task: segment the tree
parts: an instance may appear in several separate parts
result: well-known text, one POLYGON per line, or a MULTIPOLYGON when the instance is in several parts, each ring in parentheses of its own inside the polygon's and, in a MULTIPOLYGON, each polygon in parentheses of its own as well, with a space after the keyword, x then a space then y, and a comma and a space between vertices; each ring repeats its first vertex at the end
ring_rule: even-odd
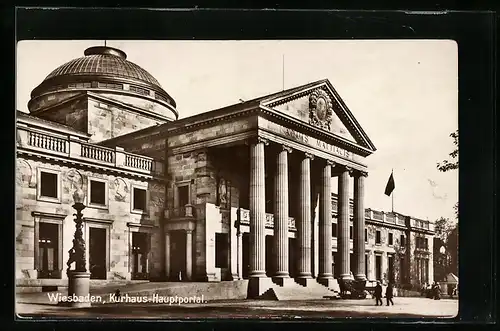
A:
POLYGON ((439 171, 445 172, 458 169, 459 165, 458 156, 458 130, 457 130, 449 135, 452 137, 455 148, 449 155, 451 159, 449 160, 445 160, 442 162, 437 164, 437 167, 439 171))
MULTIPOLYGON (((453 142, 455 146, 455 149, 449 154, 450 158, 450 160, 443 160, 442 162, 438 163, 437 164, 437 169, 442 172, 446 172, 451 170, 455 170, 459 168, 458 151, 459 146, 458 139, 459 135, 458 128, 456 131, 451 133, 449 136, 453 138, 453 142)), ((454 205, 455 215, 456 219, 458 219, 458 202, 454 205)))
POLYGON ((447 218, 442 217, 436 221, 434 227, 435 233, 435 237, 436 237, 440 239, 444 242, 446 242, 446 240, 449 234, 452 230, 454 226, 454 224, 449 220, 451 219, 447 218))

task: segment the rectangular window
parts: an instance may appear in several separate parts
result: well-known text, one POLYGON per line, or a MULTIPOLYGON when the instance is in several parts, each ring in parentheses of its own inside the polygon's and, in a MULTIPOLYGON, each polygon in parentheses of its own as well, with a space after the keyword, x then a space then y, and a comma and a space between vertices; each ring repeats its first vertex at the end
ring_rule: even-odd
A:
POLYGON ((58 175, 54 173, 52 173, 41 171, 40 176, 40 194, 42 197, 57 198, 58 198, 58 175))
POLYGON ((426 237, 424 240, 424 249, 427 250, 428 250, 428 240, 426 237))
POLYGON ((353 239, 353 226, 350 226, 349 231, 349 238, 352 239, 353 239))
POLYGON ((218 268, 227 268, 228 266, 228 234, 226 233, 216 233, 215 248, 215 266, 218 268))
POLYGON ((388 240, 388 245, 393 245, 393 233, 389 233, 388 240))
POLYGON ((106 183, 101 181, 91 180, 90 181, 90 203, 93 204, 102 205, 106 205, 106 183))
POLYGON ((133 191, 133 208, 134 210, 145 211, 146 209, 146 190, 144 189, 138 188, 134 188, 133 191))
POLYGON ((368 231, 369 230, 365 229, 364 233, 365 239, 366 244, 368 241, 368 231))
POLYGON ((332 223, 332 237, 335 238, 337 237, 337 223, 332 223))
POLYGON ((406 236, 402 235, 400 237, 400 245, 403 246, 405 245, 405 237, 406 236))
POLYGON ((376 244, 381 244, 381 233, 378 229, 376 232, 376 244))

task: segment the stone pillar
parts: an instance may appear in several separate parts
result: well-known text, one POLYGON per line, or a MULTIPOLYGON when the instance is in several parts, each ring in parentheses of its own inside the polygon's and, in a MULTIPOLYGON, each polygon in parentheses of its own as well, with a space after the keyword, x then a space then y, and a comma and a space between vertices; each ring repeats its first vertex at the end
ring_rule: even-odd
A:
POLYGON ((288 196, 288 154, 292 150, 286 146, 282 146, 282 149, 278 152, 277 159, 277 163, 275 181, 276 190, 274 212, 274 234, 275 262, 276 270, 274 276, 274 281, 283 287, 285 279, 289 279, 289 253, 288 230, 289 207, 288 196))
POLYGON ((349 168, 345 167, 341 168, 338 180, 338 244, 340 272, 338 277, 341 279, 351 279, 350 272, 350 232, 349 209, 349 189, 348 191, 349 183, 349 168))
POLYGON ((323 167, 321 174, 321 181, 319 217, 319 270, 318 281, 328 287, 333 280, 332 267, 332 228, 331 205, 331 172, 332 162, 328 160, 323 167))
POLYGON ((381 271, 382 283, 385 285, 387 285, 386 281, 386 277, 388 280, 388 259, 387 252, 383 251, 381 257, 381 271))
POLYGON ((192 278, 192 230, 186 230, 186 280, 190 281, 192 278))
POLYGON ((298 282, 307 287, 307 282, 312 279, 311 270, 312 262, 311 258, 312 244, 312 239, 311 194, 311 183, 310 162, 313 158, 313 155, 306 153, 301 162, 300 173, 299 194, 298 233, 297 231, 299 250, 298 275, 298 282))
POLYGON ((265 255, 265 224, 266 220, 265 203, 265 161, 264 146, 269 143, 265 140, 259 137, 250 143, 250 186, 249 190, 250 238, 250 264, 249 277, 248 298, 256 298, 265 292, 271 285, 266 276, 265 255))
POLYGON ((166 280, 169 280, 170 276, 170 268, 171 264, 170 255, 170 233, 171 232, 167 231, 165 233, 165 276, 166 280))
POLYGON ((367 174, 364 172, 356 172, 354 179, 354 218, 353 237, 354 241, 353 245, 356 264, 354 267, 354 276, 356 280, 364 281, 366 280, 365 259, 365 237, 364 233, 365 227, 364 195, 364 178, 367 174))

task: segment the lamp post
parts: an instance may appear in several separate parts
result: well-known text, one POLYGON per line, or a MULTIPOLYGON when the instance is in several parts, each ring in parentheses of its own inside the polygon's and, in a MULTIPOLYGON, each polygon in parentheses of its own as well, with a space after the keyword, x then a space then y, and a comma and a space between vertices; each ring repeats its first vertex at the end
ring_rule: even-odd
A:
POLYGON ((74 203, 73 207, 76 211, 74 220, 76 229, 74 235, 73 246, 69 251, 69 259, 67 263, 68 289, 68 295, 71 299, 70 305, 74 307, 89 307, 91 302, 90 303, 89 293, 90 273, 87 272, 86 265, 86 253, 85 242, 82 229, 83 225, 83 216, 82 212, 85 207, 83 202, 85 197, 83 192, 81 189, 77 189, 73 195, 74 203), (70 268, 74 261, 75 265, 75 269, 70 271, 70 268))

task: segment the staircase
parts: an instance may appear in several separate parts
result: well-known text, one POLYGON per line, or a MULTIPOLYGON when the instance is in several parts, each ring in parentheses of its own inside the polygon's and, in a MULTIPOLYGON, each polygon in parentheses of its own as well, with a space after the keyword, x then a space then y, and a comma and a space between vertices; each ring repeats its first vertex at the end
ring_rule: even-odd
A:
POLYGON ((284 287, 277 284, 273 284, 272 287, 262 294, 260 298, 262 299, 283 301, 288 300, 311 300, 334 299, 340 299, 340 290, 336 279, 331 287, 327 287, 313 280, 313 281, 309 283, 307 287, 299 284, 295 282, 286 284, 284 287))

